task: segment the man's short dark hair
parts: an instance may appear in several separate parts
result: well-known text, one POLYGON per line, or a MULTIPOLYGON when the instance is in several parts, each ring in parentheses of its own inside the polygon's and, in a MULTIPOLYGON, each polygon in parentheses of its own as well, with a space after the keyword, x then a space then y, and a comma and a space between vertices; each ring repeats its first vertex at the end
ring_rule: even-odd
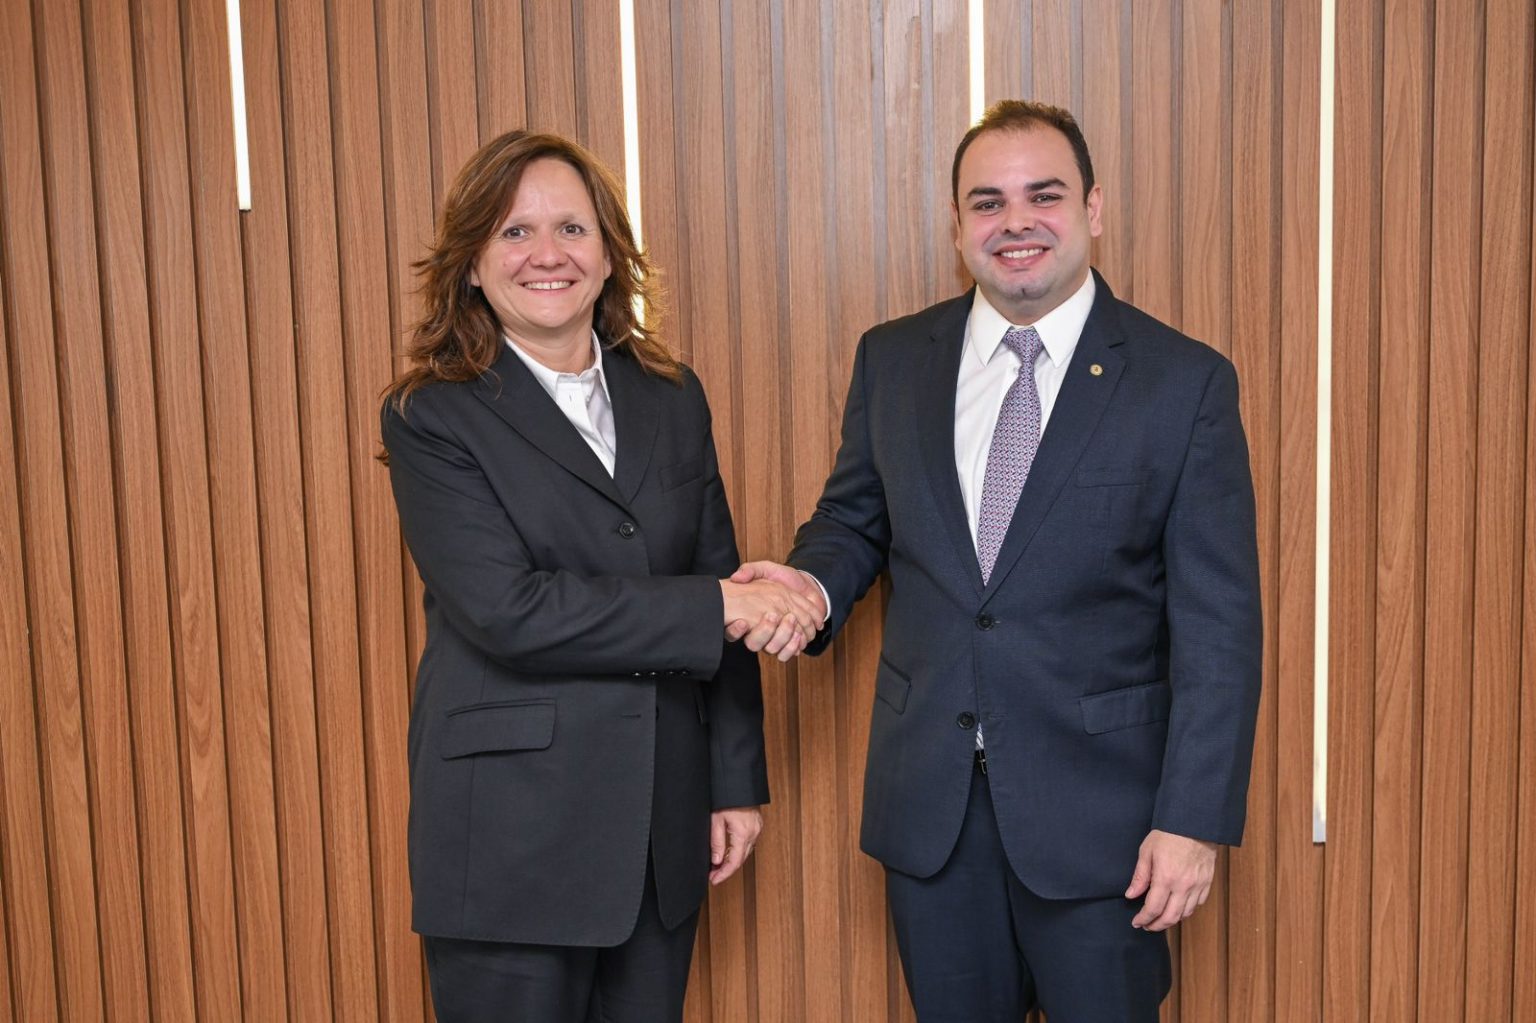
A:
POLYGON ((984 132, 1003 131, 1025 131, 1046 127, 1060 131, 1070 143, 1083 183, 1084 202, 1096 183, 1086 140, 1072 114, 1063 108, 1043 103, 1006 98, 994 103, 966 133, 956 148, 952 168, 952 199, 958 206, 958 177, 962 157, 973 141, 984 132))

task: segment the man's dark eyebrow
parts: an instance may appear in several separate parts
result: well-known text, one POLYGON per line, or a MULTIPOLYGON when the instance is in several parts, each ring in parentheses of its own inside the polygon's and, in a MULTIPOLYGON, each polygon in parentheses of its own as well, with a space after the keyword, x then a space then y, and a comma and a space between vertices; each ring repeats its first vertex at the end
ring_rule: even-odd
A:
MULTIPOLYGON (((1067 183, 1061 179, 1055 177, 1031 182, 1026 185, 1026 191, 1033 193, 1045 190, 1069 190, 1067 183)), ((966 195, 967 201, 980 197, 994 197, 1003 195, 1003 190, 995 186, 976 186, 969 190, 966 195)))
POLYGON ((1026 186, 1026 190, 1030 192, 1035 192, 1048 189, 1057 190, 1065 190, 1069 187, 1062 179, 1056 178, 1052 178, 1039 181, 1031 182, 1026 186))

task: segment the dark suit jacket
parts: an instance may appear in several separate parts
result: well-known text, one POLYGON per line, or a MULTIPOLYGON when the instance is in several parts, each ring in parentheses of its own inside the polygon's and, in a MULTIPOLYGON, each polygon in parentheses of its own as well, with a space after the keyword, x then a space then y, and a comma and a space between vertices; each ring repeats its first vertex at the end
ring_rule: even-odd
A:
POLYGON ((707 888, 709 812, 767 802, 758 664, 740 644, 724 644, 719 580, 740 564, 702 388, 690 372, 681 387, 647 374, 628 356, 609 350, 604 357, 618 444, 612 478, 536 379, 509 349, 477 382, 429 385, 412 394, 403 417, 386 405, 381 425, 402 529, 425 586, 426 639, 408 729, 411 791, 409 846, 415 930, 433 936, 585 946, 613 945, 629 937, 638 911, 650 847, 663 920, 672 925, 697 909, 707 888))
POLYGON ((944 865, 957 837, 970 786, 976 715, 984 727, 991 793, 1009 861, 1024 884, 1045 897, 1095 897, 1123 893, 1149 828, 1234 845, 1241 838, 1260 678, 1261 628, 1253 493, 1233 368, 1225 358, 1116 299, 1102 280, 988 585, 982 582, 956 473, 953 438, 957 377, 971 296, 964 296, 870 330, 858 345, 838 456, 816 511, 799 532, 790 562, 818 577, 830 596, 830 620, 812 650, 825 645, 884 567, 892 578, 866 771, 861 847, 892 869, 927 877, 944 865))

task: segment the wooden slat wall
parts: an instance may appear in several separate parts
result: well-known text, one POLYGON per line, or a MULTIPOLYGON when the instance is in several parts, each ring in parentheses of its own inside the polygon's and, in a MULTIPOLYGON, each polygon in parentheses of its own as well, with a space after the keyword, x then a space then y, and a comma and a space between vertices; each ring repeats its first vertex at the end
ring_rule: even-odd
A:
MULTIPOLYGON (((0 1000, 11 1019, 424 1019, 430 1016, 404 871, 404 726, 421 629, 418 580, 401 547, 377 451, 375 403, 416 309, 411 270, 451 176, 480 142, 519 124, 574 133, 624 172, 617 3, 606 0, 394 4, 241 0, 254 209, 236 212, 223 6, 218 0, 17 0, 0 8, 0 821, 0 1000)), ((1175 936, 1176 987, 1163 1016, 1179 1020, 1536 1019, 1536 895, 1536 365, 1530 354, 1536 281, 1536 17, 1526 0, 1392 0, 1339 5, 1333 328, 1330 842, 1311 844, 1320 4, 1160 0, 976 0, 986 5, 986 98, 1035 95, 1079 112, 1107 198, 1096 261, 1118 293, 1222 349, 1238 364, 1259 500, 1267 647, 1247 843, 1224 857, 1213 902, 1175 936)), ((955 293, 966 284, 949 236, 948 163, 968 112, 967 8, 963 0, 636 0, 643 225, 669 291, 668 335, 705 381, 745 556, 781 556, 831 465, 854 342, 864 327, 955 293)), ((856 851, 863 755, 882 614, 875 592, 828 656, 765 668, 772 791, 767 831, 743 878, 713 895, 702 924, 687 1012, 689 1021, 910 1019, 876 865, 856 851)))
POLYGON ((1492 1020, 1533 1018, 1536 1002, 1528 967, 1533 935, 1533 816, 1536 600, 1533 438, 1536 431, 1536 381, 1531 374, 1536 16, 1525 0, 1396 0, 1339 6, 1334 311, 1333 703, 1330 843, 1327 847, 1324 1000, 1328 1019, 1492 1020))

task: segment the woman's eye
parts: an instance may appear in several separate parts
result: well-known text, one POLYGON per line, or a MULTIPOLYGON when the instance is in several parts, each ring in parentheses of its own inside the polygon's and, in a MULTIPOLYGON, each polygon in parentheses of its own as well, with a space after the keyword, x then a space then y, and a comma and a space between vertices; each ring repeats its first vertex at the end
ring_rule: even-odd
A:
POLYGON ((501 233, 502 237, 509 239, 517 239, 524 236, 525 230, 520 226, 511 226, 504 229, 501 233))
POLYGON ((564 226, 563 231, 567 236, 579 236, 586 233, 586 229, 582 225, 574 224, 568 224, 564 226))

